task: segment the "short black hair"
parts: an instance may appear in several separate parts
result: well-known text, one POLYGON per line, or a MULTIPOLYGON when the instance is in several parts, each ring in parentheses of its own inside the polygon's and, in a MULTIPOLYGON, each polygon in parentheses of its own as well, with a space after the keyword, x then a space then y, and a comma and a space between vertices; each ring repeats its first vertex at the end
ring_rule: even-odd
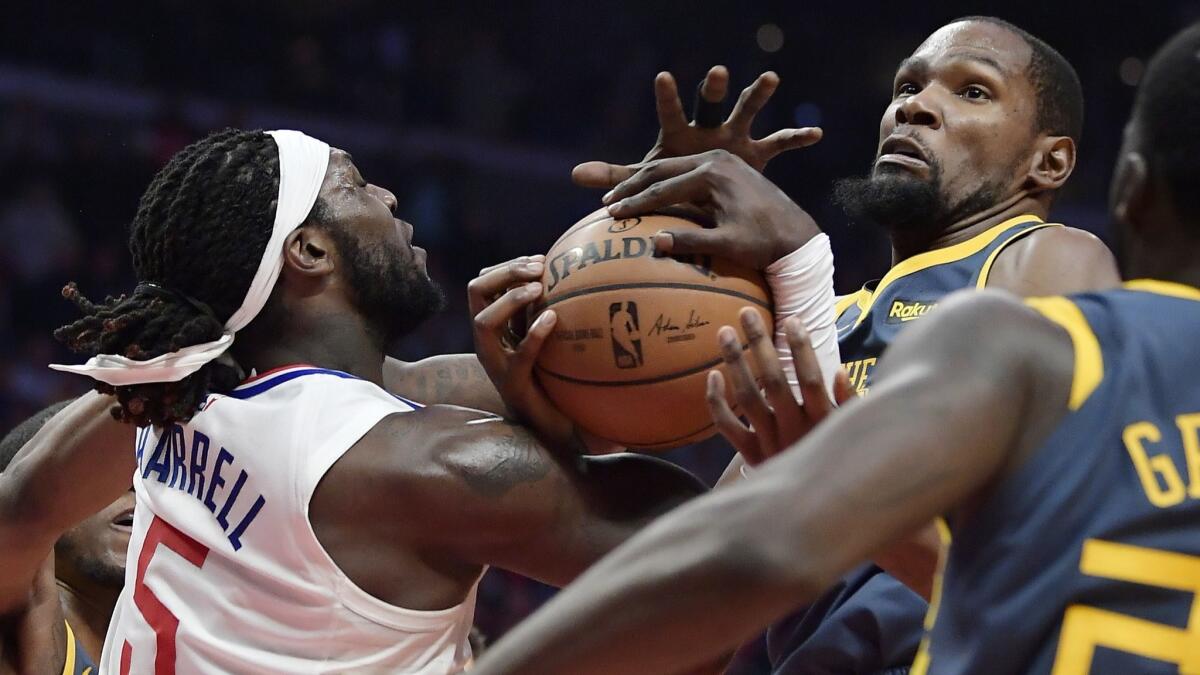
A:
POLYGON ((0 440, 0 472, 5 470, 22 447, 30 441, 44 425, 47 421, 75 399, 69 399, 51 405, 38 412, 18 425, 0 440))
POLYGON ((1031 59, 1028 68, 1028 76, 1037 93, 1037 131, 1056 136, 1068 136, 1078 142, 1082 133, 1084 113, 1084 100, 1081 82, 1075 69, 1066 58, 1044 41, 1012 23, 996 17, 986 16, 967 16, 955 20, 950 23, 973 21, 988 23, 1002 27, 1020 37, 1031 48, 1031 59))
MULTIPOLYGON (((71 282, 62 293, 83 311, 84 317, 55 331, 54 336, 78 354, 118 354, 134 360, 147 360, 165 353, 220 338, 226 321, 241 305, 271 234, 279 183, 279 154, 274 140, 264 132, 228 129, 212 134, 180 150, 154 178, 143 195, 130 230, 129 244, 135 273, 140 283, 131 293, 92 303, 71 282)), ((140 425, 166 425, 190 419, 210 393, 226 393, 239 383, 239 374, 235 367, 215 360, 179 381, 114 387, 100 382, 95 388, 102 393, 116 394, 119 404, 113 416, 140 425)))
POLYGON ((1133 119, 1140 132, 1141 150, 1146 153, 1153 173, 1160 173, 1170 189, 1172 202, 1181 216, 1190 219, 1200 219, 1200 134, 1197 112, 1200 108, 1200 23, 1195 23, 1171 38, 1154 56, 1146 69, 1136 100, 1133 119))

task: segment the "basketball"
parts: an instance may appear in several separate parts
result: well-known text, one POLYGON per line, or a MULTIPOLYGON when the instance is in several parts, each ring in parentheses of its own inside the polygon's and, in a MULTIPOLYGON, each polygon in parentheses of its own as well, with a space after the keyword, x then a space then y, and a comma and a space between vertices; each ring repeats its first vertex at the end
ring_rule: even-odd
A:
POLYGON ((703 227, 678 215, 653 215, 616 221, 600 210, 571 227, 550 249, 542 281, 545 295, 537 310, 552 308, 559 316, 556 327, 543 346, 536 367, 537 378, 556 405, 586 431, 634 449, 664 450, 707 438, 716 432, 705 401, 707 372, 722 363, 715 334, 722 325, 734 326, 745 343, 738 319, 741 308, 756 307, 768 328, 772 325, 771 299, 761 274, 710 256, 654 257, 652 236, 659 231, 703 227))

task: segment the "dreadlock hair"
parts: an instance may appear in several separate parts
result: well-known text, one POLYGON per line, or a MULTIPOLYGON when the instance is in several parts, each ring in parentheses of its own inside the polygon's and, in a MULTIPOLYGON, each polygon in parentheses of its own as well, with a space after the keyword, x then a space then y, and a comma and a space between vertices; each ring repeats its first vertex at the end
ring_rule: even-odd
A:
POLYGON ((1037 131, 1057 136, 1067 136, 1078 142, 1082 133, 1084 113, 1084 100, 1081 82, 1075 69, 1066 58, 1044 41, 1015 25, 1000 18, 988 16, 967 16, 955 20, 951 23, 974 21, 992 24, 1003 28, 1019 36, 1031 48, 1031 58, 1028 68, 1028 76, 1037 93, 1037 131))
MULTIPOLYGON (((107 352, 140 361, 219 338, 225 322, 241 305, 272 231, 279 181, 279 156, 275 141, 264 132, 228 129, 212 134, 180 151, 157 173, 142 197, 130 231, 129 244, 138 285, 133 292, 93 304, 70 282, 62 291, 84 314, 83 318, 56 330, 53 335, 73 351, 91 356, 107 352)), ((167 425, 190 419, 210 392, 225 393, 240 380, 235 366, 217 360, 177 382, 116 386, 97 382, 96 390, 117 396, 120 405, 112 410, 116 419, 141 425, 167 425)))
POLYGON ((1196 112, 1200 103, 1200 23, 1196 23, 1174 36, 1160 49, 1147 66, 1137 97, 1134 119, 1142 133, 1141 144, 1154 173, 1161 173, 1170 190, 1170 198, 1180 216, 1194 222, 1200 218, 1200 160, 1196 156, 1200 149, 1200 127, 1197 123, 1196 112))
POLYGON ((72 402, 73 398, 50 405, 19 424, 0 440, 0 472, 5 471, 16 455, 38 432, 48 420, 72 402))

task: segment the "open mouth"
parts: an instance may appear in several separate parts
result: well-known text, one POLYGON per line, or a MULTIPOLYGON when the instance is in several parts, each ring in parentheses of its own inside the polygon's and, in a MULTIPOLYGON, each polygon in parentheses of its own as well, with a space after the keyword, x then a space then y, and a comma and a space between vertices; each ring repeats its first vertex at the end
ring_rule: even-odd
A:
POLYGON ((928 168, 929 164, 924 150, 918 143, 909 137, 903 136, 891 136, 882 144, 876 164, 885 163, 893 163, 918 168, 928 168))

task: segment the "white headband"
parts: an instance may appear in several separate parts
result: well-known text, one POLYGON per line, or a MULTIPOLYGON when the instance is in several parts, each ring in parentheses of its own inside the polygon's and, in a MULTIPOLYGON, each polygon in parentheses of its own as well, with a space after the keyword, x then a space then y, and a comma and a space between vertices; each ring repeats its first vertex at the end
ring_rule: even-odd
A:
POLYGON ((278 145, 280 174, 277 207, 271 236, 264 250, 261 261, 241 305, 225 324, 222 336, 211 342, 190 346, 143 361, 135 360, 119 355, 101 354, 94 356, 81 366, 50 364, 52 369, 79 374, 116 386, 181 380, 222 355, 233 343, 235 333, 245 327, 261 312, 277 281, 283 265, 283 245, 287 236, 305 221, 314 205, 327 170, 330 151, 328 144, 293 130, 266 131, 278 145))

